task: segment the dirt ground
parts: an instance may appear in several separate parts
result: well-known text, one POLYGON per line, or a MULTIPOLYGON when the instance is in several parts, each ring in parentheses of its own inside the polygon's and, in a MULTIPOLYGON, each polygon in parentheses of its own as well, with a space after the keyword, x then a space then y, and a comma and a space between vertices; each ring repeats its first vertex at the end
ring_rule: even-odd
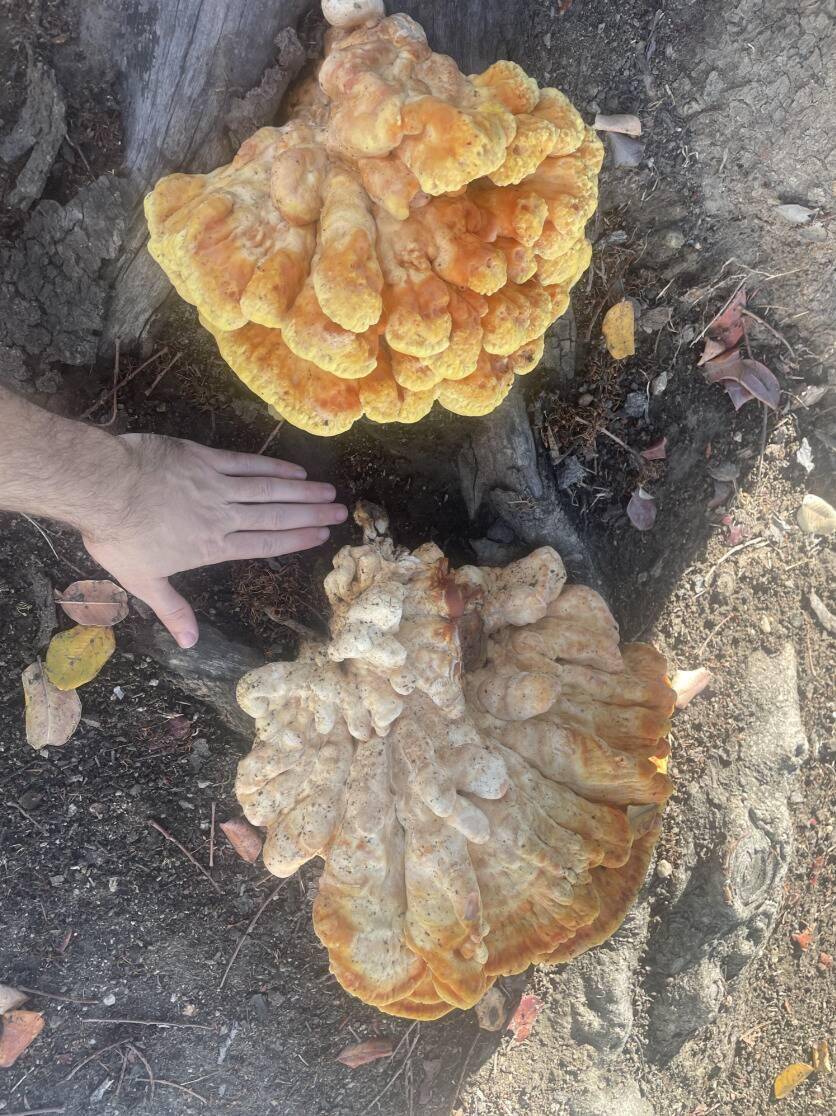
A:
MULTIPOLYGON (((773 1078, 789 1063, 808 1060, 813 1041, 836 1038, 833 972, 819 958, 836 952, 834 929, 834 642, 809 605, 811 589, 834 612, 835 547, 797 530, 795 516, 805 492, 833 500, 834 392, 810 392, 831 382, 834 347, 832 129, 834 96, 825 62, 834 13, 818 2, 577 0, 572 4, 535 3, 528 71, 568 92, 588 120, 600 112, 637 112, 644 124, 642 163, 634 169, 605 164, 592 270, 574 294, 578 364, 571 384, 541 369, 525 383, 535 426, 553 458, 565 499, 602 570, 624 638, 654 640, 676 668, 708 667, 715 680, 675 721, 673 772, 678 789, 667 811, 658 855, 676 868, 686 843, 710 850, 715 834, 693 828, 692 794, 731 754, 748 716, 737 695, 748 654, 795 647, 802 714, 812 753, 791 796, 795 848, 776 928, 749 974, 746 997, 729 1000, 672 1066, 648 1061, 639 1036, 652 981, 634 989, 635 1033, 626 1046, 647 1109, 684 1116, 767 1113, 773 1078), (777 415, 752 402, 739 410, 695 368, 704 326, 740 284, 748 291, 751 350, 777 374, 783 391, 777 415), (638 355, 616 366, 599 341, 601 313, 622 296, 636 300, 638 355), (655 495, 659 516, 649 532, 635 531, 623 510, 638 482, 655 495), (666 436, 666 460, 641 463, 622 443, 639 450, 666 436), (790 225, 776 210, 790 202, 816 211, 808 224, 790 225), (718 476, 729 478, 726 499, 712 510, 718 476), (802 951, 790 935, 808 927, 813 941, 802 951)), ((238 814, 232 786, 237 758, 248 749, 211 711, 167 683, 153 662, 131 651, 137 613, 117 629, 118 654, 83 692, 83 724, 66 748, 35 754, 24 741, 18 674, 37 654, 48 615, 43 589, 97 573, 72 532, 46 524, 48 540, 22 517, 0 516, 0 981, 39 990, 47 1028, 14 1068, 0 1073, 0 1114, 40 1108, 68 1113, 245 1114, 265 1111, 294 1116, 428 1113, 497 1116, 628 1111, 626 1107, 583 1108, 575 1098, 589 1067, 563 1050, 552 1020, 561 974, 542 970, 506 985, 510 999, 527 987, 546 1003, 529 1040, 479 1031, 472 1012, 422 1026, 391 1019, 348 997, 334 981, 310 923, 318 869, 310 865, 276 891, 276 879, 238 859, 221 838, 214 841, 216 889, 147 823, 154 818, 206 864, 213 804, 219 821, 238 814), (374 1036, 400 1042, 394 1057, 351 1071, 334 1060, 344 1046, 374 1036), (240 936, 265 900, 270 904, 225 975, 240 936)), ((433 538, 456 562, 474 559, 470 541, 485 525, 468 525, 454 454, 464 420, 436 413, 416 428, 358 428, 331 442, 283 426, 269 450, 336 482, 341 500, 368 498, 387 507, 397 539, 411 546, 433 538)), ((224 367, 187 308, 175 308, 157 342, 179 361, 149 393, 161 360, 120 393, 115 432, 147 430, 240 450, 259 451, 276 424, 224 367)), ((44 195, 63 202, 90 174, 118 168, 118 102, 113 85, 87 86, 76 77, 82 52, 74 19, 48 2, 0 5, 0 135, 22 102, 25 41, 54 66, 68 96, 70 145, 63 146, 44 195)), ((334 550, 352 537, 347 527, 317 556, 216 568, 179 579, 202 617, 272 656, 293 653, 292 636, 264 610, 312 625, 322 616, 318 586, 334 550)), ((79 416, 110 381, 111 368, 66 368, 50 380, 30 369, 32 397, 52 409, 79 416)), ((788 1114, 834 1111, 833 1077, 814 1076, 782 1104, 788 1114)), ((669 881, 657 874, 649 881, 653 921, 662 925, 674 899, 669 881)), ((14 236, 17 216, 6 214, 0 235, 14 236)), ((0 165, 0 193, 11 180, 0 165)))

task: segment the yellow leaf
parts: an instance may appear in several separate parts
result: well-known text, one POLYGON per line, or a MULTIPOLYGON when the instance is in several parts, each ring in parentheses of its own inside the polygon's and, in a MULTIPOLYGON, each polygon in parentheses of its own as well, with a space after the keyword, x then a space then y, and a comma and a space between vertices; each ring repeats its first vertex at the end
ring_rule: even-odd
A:
POLYGON ((656 768, 658 773, 667 774, 669 760, 669 756, 665 755, 666 756, 653 756, 649 757, 650 761, 656 768))
POLYGON ((622 300, 607 311, 602 324, 602 332, 610 355, 617 360, 625 359, 635 353, 635 320, 633 304, 627 300, 622 300))
POLYGON ((28 742, 35 750, 50 746, 61 746, 69 740, 79 723, 82 709, 80 700, 75 692, 63 692, 53 685, 47 677, 39 660, 26 668, 21 677, 25 702, 25 729, 28 742))
POLYGON ((813 1066, 806 1063, 796 1063, 789 1066, 776 1077, 774 1084, 774 1094, 776 1099, 781 1099, 785 1097, 808 1077, 813 1071, 813 1066))
POLYGON ((45 660, 46 673, 50 682, 61 691, 73 690, 95 678, 115 650, 115 639, 111 628, 86 626, 78 626, 55 635, 48 647, 45 660))
POLYGON ((829 1047, 827 1039, 823 1039, 813 1044, 812 1051, 812 1061, 813 1067, 819 1074, 830 1074, 832 1070, 829 1047))

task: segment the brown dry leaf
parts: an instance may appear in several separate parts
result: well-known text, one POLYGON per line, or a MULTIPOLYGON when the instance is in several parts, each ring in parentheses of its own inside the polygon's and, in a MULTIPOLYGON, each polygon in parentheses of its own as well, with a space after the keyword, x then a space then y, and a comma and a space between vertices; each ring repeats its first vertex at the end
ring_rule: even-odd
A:
POLYGON ((597 113, 593 125, 596 130, 621 133, 636 137, 642 135, 642 127, 640 119, 632 114, 605 114, 597 113))
POLYGON ((676 670, 670 680, 670 684, 677 696, 675 706, 677 710, 683 709, 689 704, 691 700, 704 690, 712 680, 712 673, 705 668, 698 668, 692 671, 676 670))
POLYGON ((698 367, 703 365, 710 361, 717 360, 729 359, 737 354, 737 346, 728 351, 721 342, 708 337, 705 342, 704 350, 697 363, 698 367))
POLYGON ((823 950, 819 954, 817 962, 818 967, 824 971, 829 970, 833 964, 833 956, 823 950))
POLYGON ((119 586, 108 580, 86 580, 74 582, 61 593, 55 593, 55 601, 76 624, 86 626, 111 627, 125 618, 128 614, 128 594, 119 586))
POLYGON ((793 932, 791 936, 792 941, 796 943, 802 952, 806 952, 811 944, 814 935, 813 931, 810 927, 806 927, 803 931, 793 932))
POLYGON ((732 349, 737 346, 743 337, 744 329, 742 311, 746 305, 747 299, 746 290, 742 289, 736 293, 720 313, 712 320, 707 329, 708 337, 722 345, 721 352, 732 349))
POLYGON ((73 690, 95 678, 115 650, 115 638, 110 627, 86 627, 80 625, 56 635, 48 647, 45 660, 46 674, 54 686, 63 691, 73 690))
POLYGON ((249 863, 254 863, 262 851, 263 839, 261 833, 243 817, 239 817, 223 822, 220 826, 238 856, 249 863))
POLYGON ((628 300, 623 300, 610 308, 605 315, 602 324, 602 333, 610 355, 617 360, 624 359, 635 354, 635 316, 633 304, 628 300))
POLYGON ((640 452, 640 456, 646 460, 662 460, 666 459, 667 442, 667 437, 664 436, 657 440, 640 452))
POLYGON ((495 987, 491 987, 474 1007, 480 1029, 488 1031, 497 1031, 501 1030, 505 1022, 506 1015, 505 998, 501 991, 495 987))
POLYGON ((337 1061, 353 1069, 369 1063, 393 1055, 393 1044, 391 1039, 372 1039, 347 1047, 336 1057, 337 1061))
POLYGON ((774 1094, 776 1099, 781 1099, 785 1097, 808 1077, 813 1071, 813 1066, 806 1063, 794 1063, 781 1072, 776 1078, 774 1084, 774 1094))
POLYGON ((19 1007, 29 999, 27 995, 10 986, 4 984, 0 984, 0 1016, 19 1007))
POLYGON ((830 1074, 832 1070, 828 1040, 825 1038, 813 1044, 812 1049, 812 1061, 813 1067, 818 1074, 830 1074))
POLYGON ((56 747, 64 744, 70 739, 79 723, 82 710, 80 699, 75 691, 63 691, 54 686, 47 677, 41 662, 37 661, 26 668, 21 677, 25 702, 25 729, 28 743, 37 750, 46 747, 56 747))
POLYGON ((626 508, 627 516, 634 527, 638 530, 643 531, 650 530, 656 521, 657 507, 654 498, 640 486, 632 494, 626 508))
POLYGON ((540 1012, 544 1005, 541 999, 534 995, 524 995, 509 1022, 507 1028, 513 1032, 515 1042, 522 1042, 528 1037, 540 1012))
POLYGON ((40 1033, 44 1026, 43 1014, 39 1012, 12 1010, 2 1016, 3 1028, 0 1038, 0 1068, 10 1068, 40 1033))

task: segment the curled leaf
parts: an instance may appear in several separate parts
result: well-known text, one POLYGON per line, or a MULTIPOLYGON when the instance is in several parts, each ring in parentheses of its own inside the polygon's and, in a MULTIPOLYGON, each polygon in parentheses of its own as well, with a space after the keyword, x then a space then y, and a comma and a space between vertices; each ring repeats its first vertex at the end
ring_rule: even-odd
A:
POLYGON ((605 114, 597 113, 593 125, 596 130, 621 133, 635 137, 642 134, 642 127, 640 119, 632 114, 605 114))
POLYGON ((670 683, 677 696, 675 706, 679 710, 684 709, 690 702, 694 698, 706 688, 712 680, 712 673, 705 668, 698 668, 692 671, 680 670, 676 671, 670 679, 670 683))
POLYGON ((40 661, 26 668, 21 677, 25 703, 25 729, 27 740, 31 746, 37 750, 46 747, 56 747, 64 744, 70 739, 79 723, 82 710, 80 699, 75 691, 63 691, 54 686, 47 676, 40 661))
POLYGON ((628 300, 623 300, 610 308, 605 315, 602 324, 602 333, 610 355, 615 359, 620 360, 635 354, 635 317, 633 304, 628 300))
POLYGON ((738 357, 720 362, 711 361, 705 366, 707 380, 712 383, 722 383, 731 398, 736 410, 752 399, 758 399, 772 409, 777 409, 780 399, 780 384, 770 369, 760 362, 738 357))
POLYGON ((44 1024, 43 1015, 39 1012, 12 1010, 4 1014, 2 1019, 3 1029, 0 1035, 0 1068, 9 1068, 43 1030, 44 1024))
POLYGON ((789 1066, 776 1077, 774 1084, 774 1094, 776 1099, 783 1099, 813 1072, 813 1066, 806 1063, 796 1063, 789 1066))
POLYGON ((663 436, 640 452, 640 456, 646 460, 662 460, 666 459, 667 437, 663 436))
POLYGON ((657 511, 655 499, 642 488, 638 487, 631 496, 626 509, 627 515, 631 523, 637 530, 644 531, 651 529, 655 522, 657 511))
POLYGON ((263 839, 261 833, 243 817, 239 817, 223 822, 220 826, 238 856, 249 863, 254 863, 262 851, 263 839))
POLYGON ((54 636, 47 650, 45 662, 46 673, 52 684, 62 691, 73 690, 95 678, 115 650, 115 638, 110 627, 86 627, 80 625, 54 636))
POLYGON ((0 984, 0 1015, 20 1007, 28 999, 27 995, 10 986, 4 984, 0 984))
POLYGON ((517 1008, 507 1025, 507 1029, 513 1032, 514 1040, 519 1043, 525 1040, 529 1035, 540 1012, 544 1006, 542 1000, 534 995, 523 995, 517 1008))
POLYGON ((111 627, 128 616, 128 594, 119 586, 108 580, 87 580, 75 582, 66 588, 63 593, 56 593, 55 600, 76 624, 85 626, 111 627))
POLYGON ((697 363, 698 367, 715 360, 727 359, 737 355, 737 350, 736 345, 732 350, 727 350, 721 341, 708 337, 705 342, 704 350, 697 363))
POLYGON ((353 1069, 358 1067, 392 1055, 393 1051, 393 1045, 391 1039, 372 1039, 347 1047, 336 1057, 337 1061, 353 1069))
POLYGON ((824 1038, 813 1044, 812 1049, 812 1064, 815 1071, 820 1074, 830 1074, 832 1070, 828 1039, 824 1038))

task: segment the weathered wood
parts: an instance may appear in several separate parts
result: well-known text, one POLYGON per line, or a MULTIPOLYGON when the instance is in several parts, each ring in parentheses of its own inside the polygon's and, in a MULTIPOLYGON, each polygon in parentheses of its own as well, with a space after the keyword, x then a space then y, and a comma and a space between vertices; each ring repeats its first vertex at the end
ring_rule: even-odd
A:
POLYGON ((504 0, 400 0, 396 3, 388 1, 386 10, 407 12, 423 26, 433 49, 451 55, 466 74, 482 71, 498 59, 508 58, 521 62, 525 61, 520 55, 531 36, 532 22, 540 12, 547 13, 553 5, 544 0, 531 0, 527 3, 504 0))

